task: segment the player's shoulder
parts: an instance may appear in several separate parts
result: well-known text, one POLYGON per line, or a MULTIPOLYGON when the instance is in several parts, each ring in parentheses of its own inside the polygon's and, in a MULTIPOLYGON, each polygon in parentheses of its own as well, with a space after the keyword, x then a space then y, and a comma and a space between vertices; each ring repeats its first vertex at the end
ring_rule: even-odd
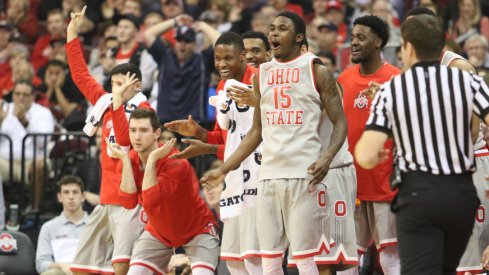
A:
POLYGON ((341 81, 349 77, 357 71, 359 70, 359 64, 355 64, 355 65, 347 67, 338 77, 338 81, 341 81))
POLYGON ((386 62, 384 66, 385 66, 386 70, 392 75, 397 75, 401 73, 401 70, 397 67, 387 62, 386 62))

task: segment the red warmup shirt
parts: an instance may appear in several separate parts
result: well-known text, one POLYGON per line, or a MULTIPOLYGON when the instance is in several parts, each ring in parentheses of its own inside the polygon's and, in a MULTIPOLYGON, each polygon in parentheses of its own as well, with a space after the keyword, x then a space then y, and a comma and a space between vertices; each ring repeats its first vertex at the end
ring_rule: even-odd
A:
POLYGON ((36 71, 48 63, 48 59, 47 57, 43 55, 43 53, 50 45, 50 41, 52 40, 52 36, 48 33, 38 38, 34 46, 31 59, 31 62, 33 66, 36 71))
MULTIPOLYGON (((392 76, 400 74, 400 70, 396 67, 388 63, 385 63, 376 73, 369 75, 362 75, 360 72, 360 65, 358 64, 347 69, 338 77, 338 81, 344 89, 344 109, 348 125, 348 135, 349 151, 353 154, 357 143, 365 129, 365 126, 370 113, 370 101, 366 96, 360 95, 360 92, 368 87, 368 83, 372 81, 379 83, 383 83, 391 79, 392 76)), ((368 170, 361 168, 355 160, 355 165, 357 176, 357 198, 363 201, 391 201, 395 194, 390 188, 390 176, 392 172, 392 154, 386 162, 378 164, 375 168, 368 170)), ((390 138, 383 146, 393 151, 393 142, 390 138)))
MULTIPOLYGON (((132 149, 129 154, 133 171, 134 178, 137 189, 137 193, 126 193, 119 189, 118 193, 120 202, 125 208, 132 209, 140 202, 148 216, 148 222, 146 226, 146 230, 163 243, 170 247, 176 247, 181 246, 187 243, 197 235, 205 233, 215 233, 213 229, 217 224, 212 213, 204 201, 200 196, 198 182, 190 163, 186 160, 165 158, 159 160, 156 165, 156 172, 157 184, 149 189, 142 191, 142 184, 144 176, 144 170, 140 169, 142 164, 138 154, 132 149)), ((119 163, 117 169, 119 177, 122 173, 122 163, 119 163)), ((169 155, 177 153, 177 149, 173 148, 173 151, 169 155)), ((116 181, 119 185, 120 180, 116 181)))
MULTIPOLYGON (((109 136, 113 126, 117 144, 124 146, 130 146, 128 126, 128 121, 126 117, 124 105, 114 111, 110 107, 104 114, 102 120, 101 165, 102 171, 101 176, 100 199, 101 204, 112 204, 119 205, 118 196, 119 184, 117 180, 116 170, 119 159, 112 158, 107 155, 107 146, 105 138, 109 136)), ((88 72, 87 65, 84 59, 82 49, 79 39, 75 39, 66 44, 66 49, 68 61, 73 81, 82 93, 93 106, 99 98, 107 93, 88 72)), ((143 102, 137 108, 151 108, 148 102, 143 102)))
MULTIPOLYGON (((217 156, 220 160, 224 160, 224 152, 227 136, 227 131, 221 129, 219 125, 216 120, 215 126, 212 132, 208 132, 208 144, 219 144, 217 156)), ((257 69, 247 64, 243 78, 239 81, 248 85, 252 85, 251 76, 257 72, 257 69)), ((216 91, 217 92, 224 89, 225 81, 221 80, 218 84, 216 91)))

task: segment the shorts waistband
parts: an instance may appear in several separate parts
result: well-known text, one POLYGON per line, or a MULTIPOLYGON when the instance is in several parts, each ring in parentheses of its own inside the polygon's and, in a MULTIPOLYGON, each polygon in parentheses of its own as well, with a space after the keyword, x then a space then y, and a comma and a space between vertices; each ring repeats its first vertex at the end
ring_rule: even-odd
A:
POLYGON ((474 156, 477 157, 489 156, 489 150, 485 148, 477 150, 474 151, 474 156))

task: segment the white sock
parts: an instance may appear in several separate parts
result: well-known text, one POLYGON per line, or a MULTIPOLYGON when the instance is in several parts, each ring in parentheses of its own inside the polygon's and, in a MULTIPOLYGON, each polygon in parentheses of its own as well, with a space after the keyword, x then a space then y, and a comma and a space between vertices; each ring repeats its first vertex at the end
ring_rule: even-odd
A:
POLYGON ((303 275, 319 275, 319 272, 316 264, 314 260, 314 257, 310 257, 302 259, 297 259, 296 262, 296 264, 300 274, 303 275))
POLYGON ((257 257, 253 257, 255 258, 249 258, 244 260, 244 264, 249 274, 256 275, 262 275, 263 273, 263 269, 262 262, 261 258, 257 257))
POLYGON ((388 246, 390 247, 385 247, 379 254, 379 258, 380 264, 385 275, 399 275, 400 273, 400 261, 397 249, 397 246, 388 246))
POLYGON ((282 257, 276 257, 274 258, 262 258, 263 274, 266 275, 283 275, 282 262, 282 257))
POLYGON ((192 275, 213 275, 215 274, 214 271, 213 271, 209 269, 200 267, 197 267, 192 269, 192 275))
POLYGON ((154 275, 155 273, 150 269, 144 266, 140 265, 131 265, 129 269, 127 275, 154 275))
POLYGON ((356 275, 360 274, 358 272, 358 267, 356 267, 342 271, 337 271, 336 274, 339 275, 356 275))
MULTIPOLYGON (((231 275, 248 275, 248 273, 246 269, 245 265, 246 264, 241 261, 227 260, 226 263, 228 269, 231 275)), ((252 274, 254 273, 249 273, 252 274)))

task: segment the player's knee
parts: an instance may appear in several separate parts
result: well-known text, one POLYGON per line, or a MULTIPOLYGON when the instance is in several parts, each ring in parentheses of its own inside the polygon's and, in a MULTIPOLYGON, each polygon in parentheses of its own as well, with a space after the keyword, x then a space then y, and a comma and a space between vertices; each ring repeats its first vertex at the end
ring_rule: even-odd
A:
POLYGON ((379 254, 379 261, 382 268, 385 274, 389 275, 393 275, 400 274, 400 261, 397 249, 397 246, 391 246, 383 249, 379 254))
MULTIPOLYGON (((115 272, 115 275, 124 275, 128 274, 129 266, 129 262, 121 262, 119 263, 113 263, 113 267, 115 272)), ((152 274, 151 272, 150 274, 152 274)))
POLYGON ((247 272, 249 273, 247 274, 259 275, 263 274, 263 271, 262 262, 261 258, 249 258, 244 260, 244 264, 247 272))
POLYGON ((302 274, 312 274, 310 275, 316 274, 320 275, 319 274, 318 268, 315 262, 313 257, 310 257, 302 259, 297 259, 296 261, 297 267, 301 275, 302 274))
POLYGON ((146 267, 139 265, 132 265, 127 273, 127 275, 153 275, 154 273, 152 270, 146 267))
POLYGON ((192 275, 214 275, 214 271, 213 271, 209 269, 200 267, 197 267, 192 269, 192 275))
POLYGON ((262 258, 263 274, 266 275, 283 275, 282 264, 282 257, 276 257, 274 258, 262 258))

